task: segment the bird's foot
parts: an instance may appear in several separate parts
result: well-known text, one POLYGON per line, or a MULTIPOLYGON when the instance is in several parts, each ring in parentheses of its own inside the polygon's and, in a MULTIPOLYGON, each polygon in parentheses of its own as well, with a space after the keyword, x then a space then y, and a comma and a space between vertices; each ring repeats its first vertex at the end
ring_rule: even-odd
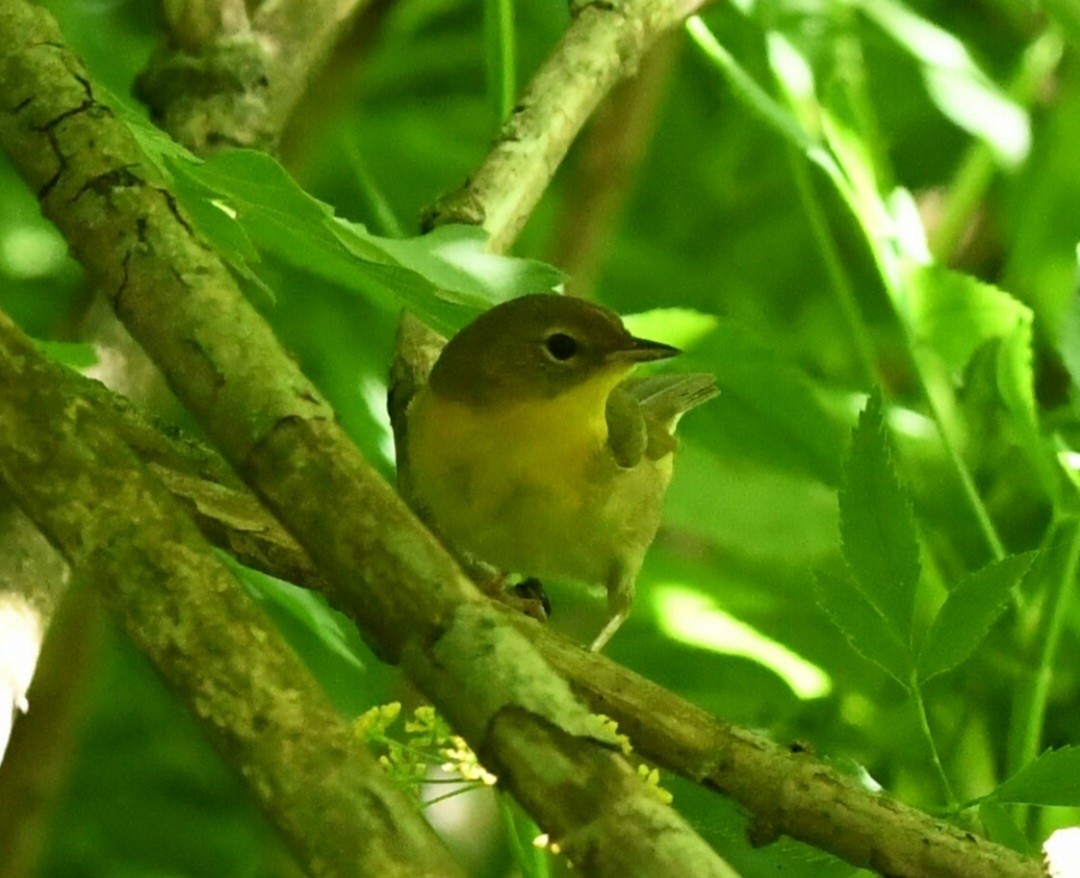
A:
POLYGON ((537 578, 528 578, 515 585, 507 587, 508 575, 489 571, 486 576, 474 576, 476 582, 484 593, 517 611, 543 622, 547 621, 551 614, 551 603, 544 590, 542 583, 537 578))
POLYGON ((512 587, 510 593, 516 601, 520 602, 520 609, 527 614, 543 622, 550 618, 552 610, 551 602, 545 591, 542 583, 539 579, 530 577, 512 587))

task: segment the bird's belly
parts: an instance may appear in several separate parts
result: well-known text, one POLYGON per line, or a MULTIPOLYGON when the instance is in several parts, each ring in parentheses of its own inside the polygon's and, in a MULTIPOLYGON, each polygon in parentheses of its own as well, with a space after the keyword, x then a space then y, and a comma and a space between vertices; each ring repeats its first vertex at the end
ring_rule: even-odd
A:
POLYGON ((667 480, 664 467, 648 461, 648 469, 620 470, 603 452, 604 432, 580 430, 568 437, 564 424, 542 412, 496 413, 482 417, 453 411, 454 405, 428 397, 410 412, 409 461, 414 492, 448 542, 478 559, 507 572, 605 582, 628 550, 638 561, 655 533, 660 499, 667 480))

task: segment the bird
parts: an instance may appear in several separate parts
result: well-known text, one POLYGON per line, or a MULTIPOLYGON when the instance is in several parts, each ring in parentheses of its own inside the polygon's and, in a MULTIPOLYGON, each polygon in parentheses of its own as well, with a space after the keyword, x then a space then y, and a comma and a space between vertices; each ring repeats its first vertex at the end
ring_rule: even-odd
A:
POLYGON ((427 379, 408 404, 404 460, 414 509, 456 556, 503 572, 605 585, 610 617, 589 648, 599 652, 628 617, 634 598, 635 582, 660 523, 663 498, 670 481, 677 442, 673 433, 681 415, 719 393, 713 374, 702 373, 631 376, 636 365, 668 359, 681 353, 673 346, 632 336, 615 312, 589 301, 559 294, 531 294, 508 300, 487 310, 448 340, 427 379))

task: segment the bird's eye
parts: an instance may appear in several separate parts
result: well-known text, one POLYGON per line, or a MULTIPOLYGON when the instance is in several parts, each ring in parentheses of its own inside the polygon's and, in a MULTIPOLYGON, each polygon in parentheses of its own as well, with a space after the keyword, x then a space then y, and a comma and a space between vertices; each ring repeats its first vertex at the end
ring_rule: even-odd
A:
POLYGON ((551 357, 558 361, 567 361, 576 355, 578 351, 578 343, 574 338, 564 333, 554 333, 545 339, 545 346, 546 350, 551 357))

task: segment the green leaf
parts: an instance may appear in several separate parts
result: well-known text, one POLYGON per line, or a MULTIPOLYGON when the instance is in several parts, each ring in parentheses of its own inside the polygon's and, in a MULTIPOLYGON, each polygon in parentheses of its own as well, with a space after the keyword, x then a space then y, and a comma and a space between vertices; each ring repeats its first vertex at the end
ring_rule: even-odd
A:
POLYGON ((1029 319, 1018 323, 1004 337, 998 354, 997 383, 1003 402, 1033 448, 1039 443, 1039 424, 1034 389, 1034 362, 1032 325, 1029 319))
POLYGON ((694 347, 716 329, 719 324, 718 318, 714 315, 687 308, 661 308, 623 316, 624 325, 636 336, 666 343, 684 349, 694 347))
POLYGON ((364 670, 363 650, 354 626, 343 616, 330 608, 322 596, 310 590, 299 587, 259 572, 240 564, 223 552, 216 552, 242 582, 250 594, 258 600, 267 602, 301 625, 304 629, 314 636, 321 646, 356 670, 364 670))
POLYGON ((446 226, 424 236, 408 239, 380 238, 359 225, 335 217, 331 207, 307 194, 272 157, 255 151, 230 150, 198 163, 170 153, 161 157, 177 182, 177 194, 199 229, 239 273, 250 278, 261 250, 303 271, 360 294, 384 309, 407 307, 439 331, 450 334, 491 305, 522 294, 556 290, 565 278, 558 270, 537 261, 487 254, 485 232, 473 226, 446 226))
POLYGON ((719 42, 700 17, 694 16, 687 21, 686 28, 692 39, 726 81, 734 96, 757 119, 780 136, 792 146, 815 161, 822 158, 829 161, 824 152, 804 130, 797 118, 780 104, 747 73, 731 53, 719 42))
POLYGON ((342 223, 363 241, 375 246, 405 267, 420 274, 437 286, 445 297, 478 310, 521 295, 553 291, 564 283, 565 274, 540 261, 498 255, 487 251, 488 236, 480 227, 469 225, 443 225, 422 236, 402 239, 381 238, 370 234, 361 226, 342 223))
POLYGON ((1020 329, 1026 329, 1029 339, 1032 320, 1032 311, 1004 291, 967 275, 935 265, 916 265, 908 262, 905 267, 906 304, 911 325, 917 341, 935 352, 953 371, 958 372, 965 367, 976 350, 989 340, 1006 338, 1020 329))
POLYGON ((997 395, 1021 437, 1021 443, 1037 469, 1044 487, 1049 491, 1055 483, 1053 462, 1044 454, 1034 389, 1033 314, 1029 308, 1001 289, 970 276, 932 265, 909 264, 905 265, 906 302, 911 325, 917 341, 937 354, 950 369, 958 374, 967 366, 975 352, 991 341, 997 341, 995 364, 997 395))
POLYGON ((85 342, 64 342, 36 339, 32 341, 36 347, 52 359, 72 369, 80 371, 97 365, 99 361, 97 350, 93 344, 85 342))
POLYGON ((815 597, 818 604, 840 630, 854 650, 886 672, 906 689, 910 682, 911 657, 908 649, 882 615, 857 588, 849 575, 820 571, 815 576, 815 597))
POLYGON ((891 628, 904 643, 909 642, 915 590, 921 572, 914 520, 910 502, 895 473, 884 423, 880 390, 874 389, 854 430, 851 448, 845 462, 839 496, 841 533, 844 555, 854 575, 857 587, 881 613, 891 628))
MULTIPOLYGON (((1058 349, 1067 368, 1074 386, 1080 386, 1080 293, 1072 295, 1065 310, 1062 320, 1058 349)), ((1080 262, 1080 246, 1077 246, 1077 261, 1080 262)))
POLYGON ((130 130, 141 150, 162 175, 171 182, 172 178, 169 162, 182 161, 197 165, 201 160, 148 119, 144 107, 106 88, 100 83, 95 83, 94 89, 117 116, 130 130))
POLYGON ((1010 592, 1031 566, 1036 553, 1029 552, 991 563, 967 577, 953 589, 939 611, 922 645, 918 659, 919 679, 925 681, 964 662, 984 638, 993 623, 1005 608, 1010 592))
POLYGON ((1000 802, 1024 803, 1036 805, 1073 807, 1080 806, 1080 746, 1069 746, 1056 750, 1048 750, 1018 771, 994 790, 988 797, 1000 802))
POLYGON ((817 399, 808 378, 796 367, 779 356, 774 348, 731 321, 720 320, 714 331, 702 340, 685 359, 687 369, 714 372, 721 394, 695 413, 696 432, 708 432, 710 447, 757 461, 772 467, 810 476, 831 485, 838 483, 843 429, 817 399))

